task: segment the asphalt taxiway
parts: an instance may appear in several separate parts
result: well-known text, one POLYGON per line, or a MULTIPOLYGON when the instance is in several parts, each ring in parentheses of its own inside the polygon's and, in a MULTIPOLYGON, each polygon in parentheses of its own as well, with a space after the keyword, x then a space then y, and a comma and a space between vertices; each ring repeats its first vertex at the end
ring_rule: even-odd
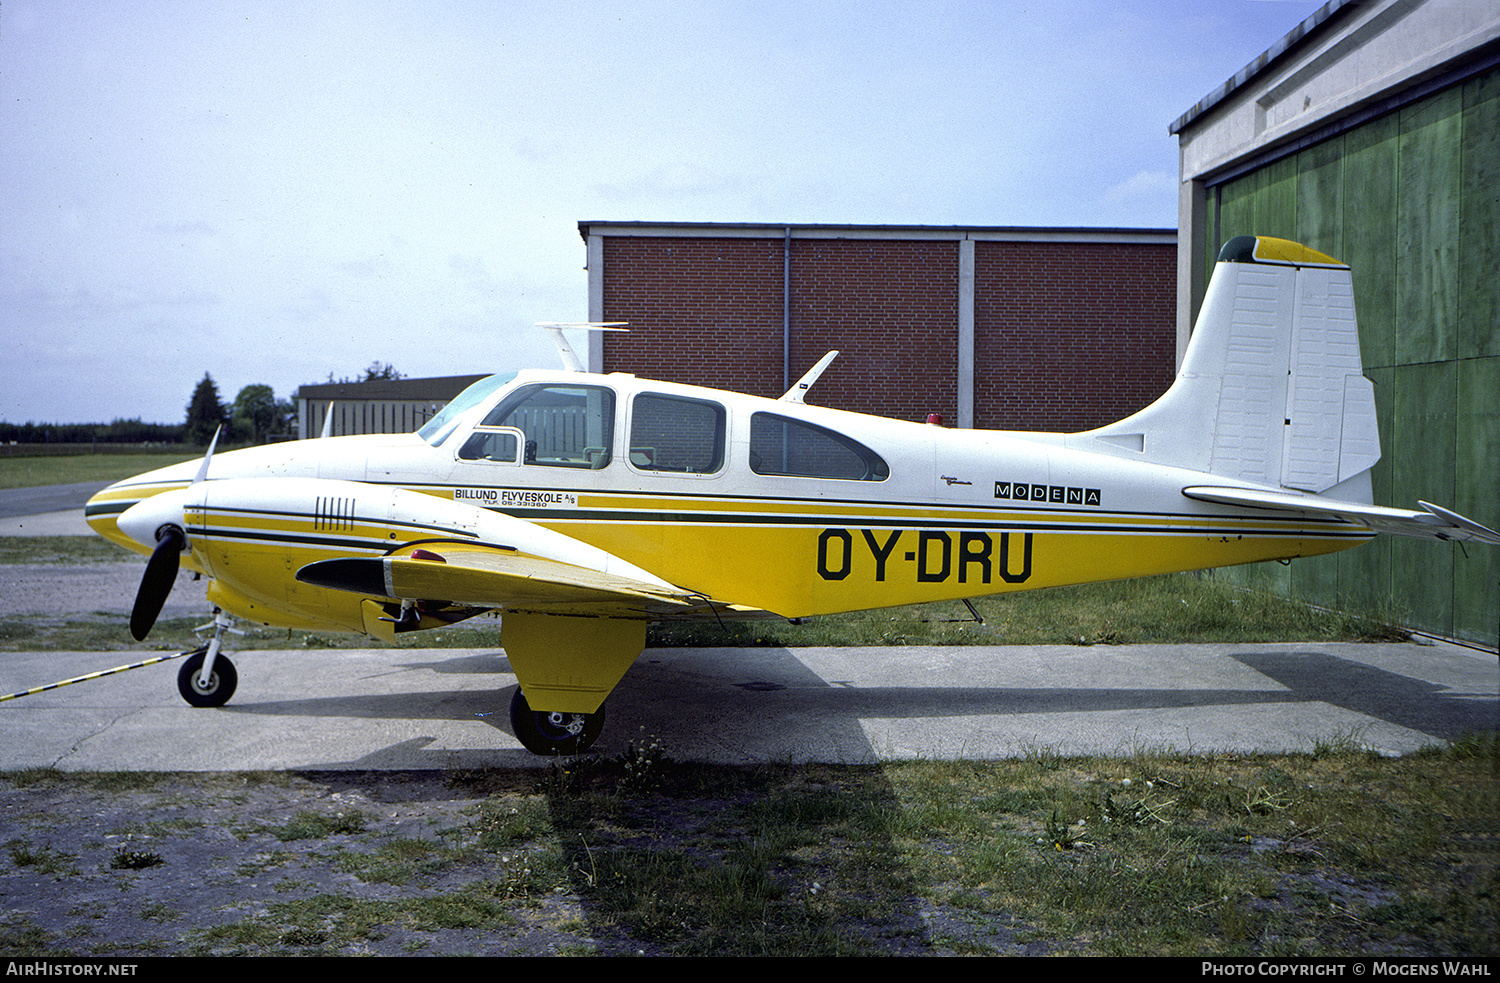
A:
POLYGON ((75 535, 93 535, 84 518, 84 506, 90 497, 107 486, 108 482, 86 482, 72 484, 0 489, 0 536, 75 535))
MULTIPOLYGON (((1305 751, 1351 741, 1385 754, 1402 754, 1476 731, 1495 730, 1500 719, 1500 671, 1495 654, 1448 644, 1331 643, 1126 646, 654 649, 643 654, 611 697, 598 754, 618 755, 629 742, 659 741, 674 759, 739 764, 1010 757, 1038 753, 1120 755, 1138 751, 1231 752, 1305 751)), ((240 687, 230 704, 213 710, 191 708, 176 695, 176 660, 0 702, 0 769, 51 768, 74 771, 386 770, 534 766, 544 763, 521 748, 510 732, 507 710, 515 682, 501 648, 262 651, 234 654, 240 687)), ((147 653, 0 654, 1 696, 141 660, 147 653)))

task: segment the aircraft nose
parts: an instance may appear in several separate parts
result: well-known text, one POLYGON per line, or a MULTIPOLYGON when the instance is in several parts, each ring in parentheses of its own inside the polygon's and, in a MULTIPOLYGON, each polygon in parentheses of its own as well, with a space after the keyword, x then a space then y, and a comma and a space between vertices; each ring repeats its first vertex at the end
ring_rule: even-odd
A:
POLYGON ((182 490, 158 494, 131 505, 119 517, 117 524, 119 530, 141 545, 154 549, 157 543, 157 532, 161 527, 170 525, 185 529, 184 509, 186 494, 182 490))
POLYGON ((88 525, 99 535, 109 539, 117 539, 116 528, 117 517, 126 509, 125 502, 135 497, 124 490, 125 482, 121 481, 110 485, 92 495, 84 505, 84 518, 88 525))

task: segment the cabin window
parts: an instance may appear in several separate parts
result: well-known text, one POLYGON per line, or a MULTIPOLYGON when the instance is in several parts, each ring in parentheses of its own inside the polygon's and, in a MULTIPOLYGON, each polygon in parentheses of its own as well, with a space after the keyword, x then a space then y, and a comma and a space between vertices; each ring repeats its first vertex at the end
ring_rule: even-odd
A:
POLYGON ((633 399, 629 444, 630 464, 641 470, 695 474, 711 474, 721 470, 724 462, 726 412, 723 406, 713 402, 659 394, 640 394, 633 399))
POLYGON ((799 420, 768 413, 755 413, 751 420, 750 467, 757 474, 852 480, 885 480, 889 475, 888 465, 878 454, 854 440, 831 430, 799 420))
POLYGON ((520 463, 519 452, 526 439, 524 435, 513 428, 488 428, 481 426, 476 427, 459 451, 458 458, 465 460, 480 460, 500 463, 515 464, 520 463))
MULTIPOLYGON (((613 391, 605 387, 537 384, 521 388, 501 402, 482 422, 460 453, 463 458, 472 442, 490 440, 501 427, 520 432, 523 439, 522 464, 595 470, 605 467, 611 459, 615 400, 613 391)), ((477 447, 474 457, 481 456, 477 447)))

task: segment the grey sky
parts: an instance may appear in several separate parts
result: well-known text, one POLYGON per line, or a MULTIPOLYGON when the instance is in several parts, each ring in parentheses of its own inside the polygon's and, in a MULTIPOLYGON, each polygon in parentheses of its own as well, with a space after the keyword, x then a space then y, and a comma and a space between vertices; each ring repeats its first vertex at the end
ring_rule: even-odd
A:
POLYGON ((180 422, 194 385, 209 371, 227 401, 245 384, 268 383, 279 395, 383 361, 414 377, 557 365, 538 320, 583 320, 588 312, 580 220, 1175 227, 1177 147, 1166 126, 1320 6, 1296 0, 778 3, 298 2, 7 0, 0 5, 0 333, 0 420, 180 422))

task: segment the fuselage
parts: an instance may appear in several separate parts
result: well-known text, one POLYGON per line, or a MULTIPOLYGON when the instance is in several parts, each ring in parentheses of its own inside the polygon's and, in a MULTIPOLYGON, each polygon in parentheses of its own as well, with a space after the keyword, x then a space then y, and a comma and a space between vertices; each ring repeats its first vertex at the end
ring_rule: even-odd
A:
MULTIPOLYGON (((211 508, 188 515, 192 553, 182 562, 212 577, 209 600, 238 616, 269 624, 362 631, 369 622, 358 597, 297 582, 294 574, 307 563, 336 556, 378 555, 400 542, 454 532, 448 518, 498 513, 522 519, 598 548, 679 588, 737 608, 800 617, 1325 553, 1354 546, 1373 535, 1365 526, 1341 520, 1201 503, 1180 494, 1203 473, 1151 463, 1127 449, 1056 435, 948 429, 616 374, 528 372, 479 382, 416 434, 326 438, 215 454, 205 484, 240 478, 315 479, 368 486, 423 495, 443 503, 430 526, 360 505, 360 490, 315 483, 270 483, 253 504, 208 499, 211 508)), ((200 467, 194 461, 116 483, 90 501, 86 517, 96 532, 140 553, 150 548, 117 528, 119 514, 139 500, 188 487, 200 467)))

